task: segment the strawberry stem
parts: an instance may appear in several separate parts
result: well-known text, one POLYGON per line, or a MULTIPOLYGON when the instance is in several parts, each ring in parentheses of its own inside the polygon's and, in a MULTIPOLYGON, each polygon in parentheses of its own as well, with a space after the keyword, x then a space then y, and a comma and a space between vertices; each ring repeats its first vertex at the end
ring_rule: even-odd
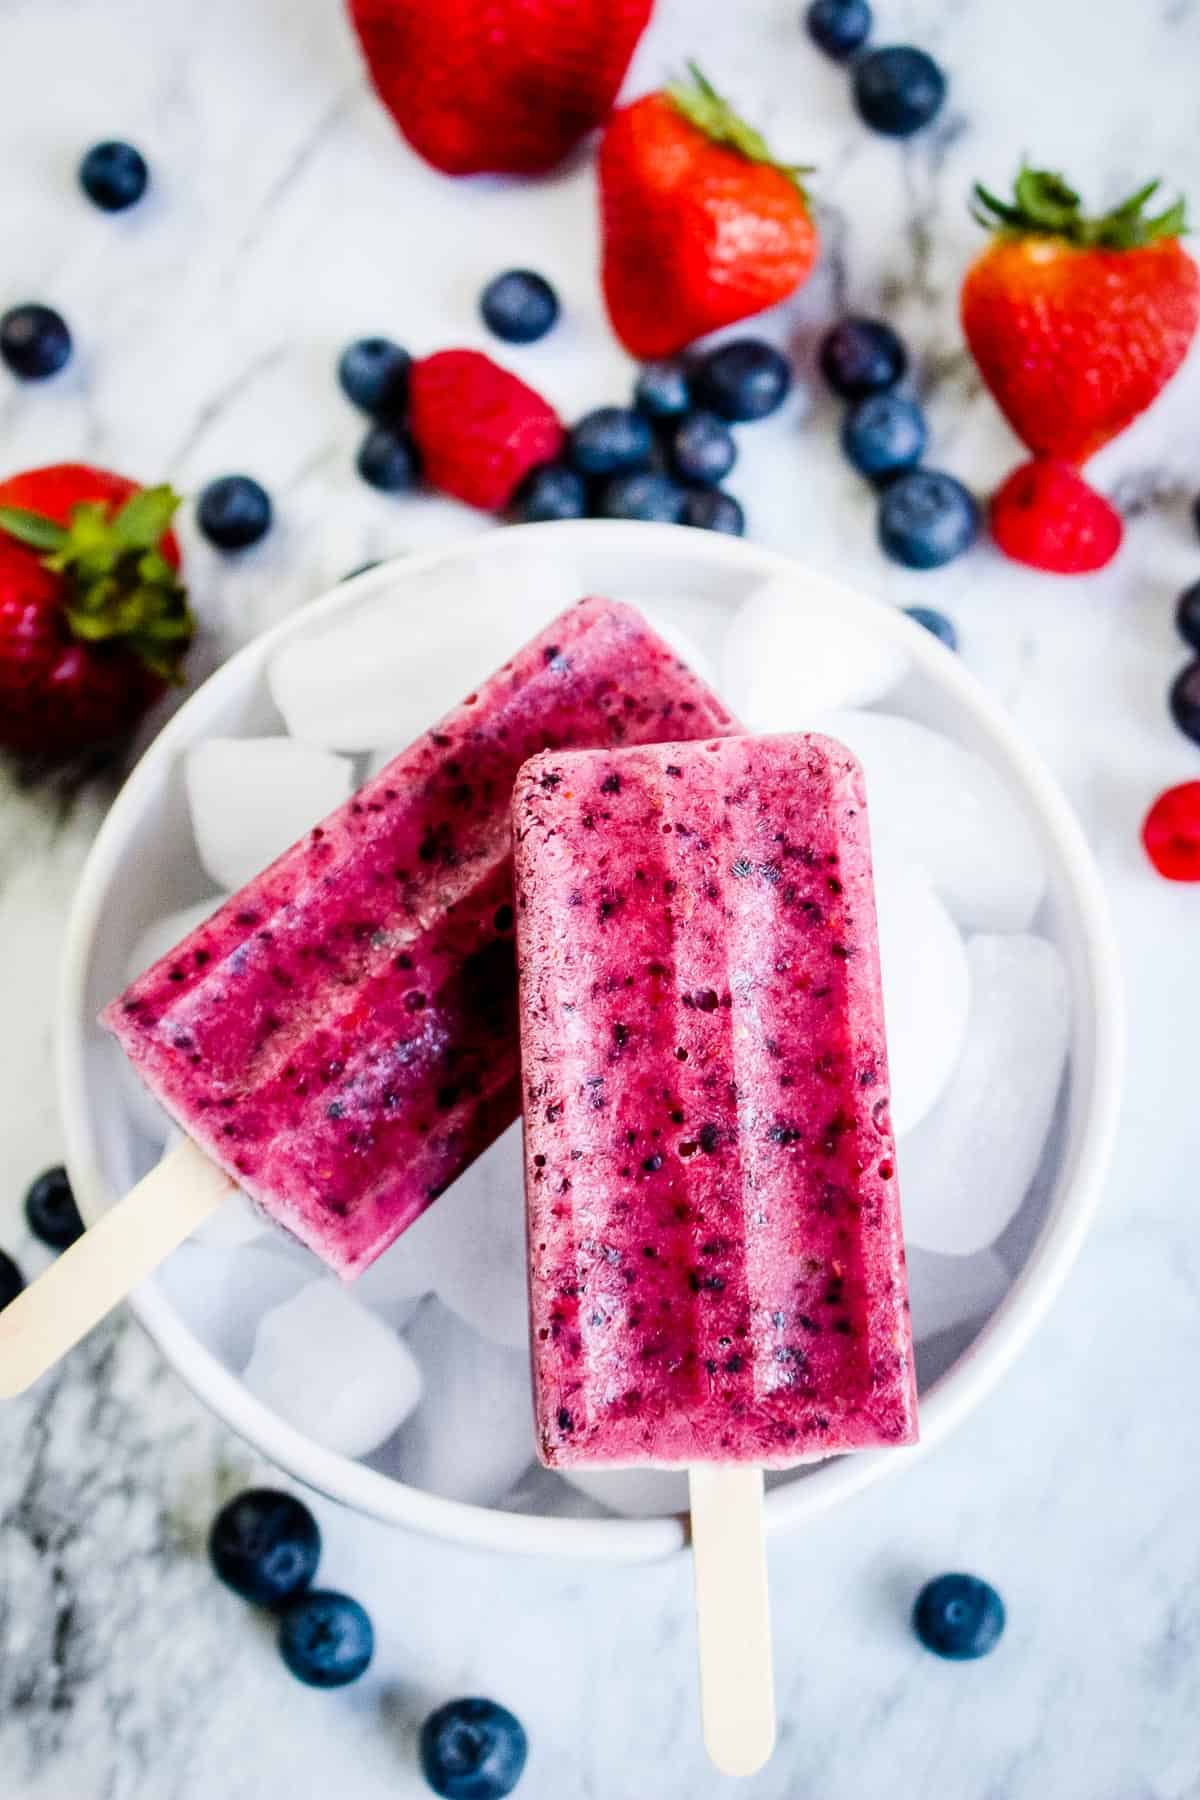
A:
POLYGON ((27 509, 0 506, 0 531, 39 553, 44 566, 62 579, 63 614, 72 636, 85 642, 123 641, 152 672, 173 683, 182 680, 182 663, 195 629, 182 584, 160 547, 181 499, 168 485, 137 491, 114 512, 101 502, 85 502, 73 507, 67 526, 27 509))
POLYGON ((1081 198, 1060 173, 1022 166, 1015 180, 1012 202, 1003 200, 979 183, 973 188, 971 214, 985 229, 1006 231, 1018 235, 1058 236, 1081 248, 1098 248, 1118 251, 1139 248, 1158 241, 1175 238, 1187 232, 1186 201, 1182 197, 1157 214, 1146 215, 1147 206, 1162 184, 1157 179, 1144 185, 1106 214, 1090 217, 1083 212, 1081 198))
POLYGON ((667 85, 665 92, 669 100, 686 119, 714 142, 734 150, 751 162, 774 168, 792 181, 803 197, 807 198, 801 177, 814 172, 812 165, 786 164, 775 158, 763 136, 736 113, 730 103, 718 93, 694 60, 687 65, 692 82, 677 81, 667 85))

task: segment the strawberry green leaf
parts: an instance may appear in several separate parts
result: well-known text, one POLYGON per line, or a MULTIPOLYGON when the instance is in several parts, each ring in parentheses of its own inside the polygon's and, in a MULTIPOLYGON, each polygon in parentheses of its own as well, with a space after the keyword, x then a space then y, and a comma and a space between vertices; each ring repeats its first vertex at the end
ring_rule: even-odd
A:
POLYGON ((677 81, 667 85, 665 94, 682 116, 714 142, 734 150, 751 162, 774 168, 791 180, 803 196, 802 176, 813 172, 812 165, 784 164, 776 159, 762 135, 738 115, 693 61, 687 65, 692 82, 677 81))
POLYGON ((20 508, 0 506, 0 529, 26 546, 44 552, 54 552, 65 542, 67 534, 64 527, 38 513, 20 508))
POLYGON ((1023 166, 1015 179, 1012 203, 1003 201, 978 183, 973 190, 971 209, 973 218, 986 228, 1019 236, 1040 235, 1059 237, 1078 247, 1123 251, 1178 237, 1187 231, 1186 203, 1182 198, 1159 214, 1147 217, 1145 209, 1162 184, 1157 180, 1148 182, 1107 213, 1090 218, 1083 212, 1081 198, 1060 173, 1023 166))
POLYGON ((148 550, 157 546, 170 524, 181 502, 181 498, 168 484, 137 491, 122 506, 111 523, 112 535, 122 548, 148 550))
POLYGON ((181 500, 168 486, 134 492, 116 511, 102 502, 82 502, 73 508, 66 528, 39 514, 0 507, 0 528, 43 553, 43 565, 62 580, 62 613, 73 636, 86 643, 119 642, 127 646, 147 668, 165 680, 180 681, 183 659, 195 629, 183 587, 160 545, 181 500))

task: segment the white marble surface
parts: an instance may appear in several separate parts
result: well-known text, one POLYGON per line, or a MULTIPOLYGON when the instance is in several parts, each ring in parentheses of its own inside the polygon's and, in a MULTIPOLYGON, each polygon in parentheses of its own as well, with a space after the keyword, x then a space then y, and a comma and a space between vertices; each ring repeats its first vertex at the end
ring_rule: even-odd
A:
MULTIPOLYGON (((1073 1280, 1024 1359, 966 1429, 917 1467, 772 1549, 783 1733, 777 1758, 746 1790, 762 1800, 871 1800, 897 1793, 991 1800, 1196 1800, 1200 1793, 1200 1408, 1200 1254, 1196 1242, 1197 892, 1156 883, 1136 846, 1141 812, 1162 785, 1197 775, 1197 753, 1167 723, 1163 694, 1181 655, 1168 618, 1173 594, 1200 571, 1185 501, 1200 483, 1196 358, 1166 398, 1095 466, 1137 512, 1119 563, 1074 586, 1016 571, 983 549, 934 578, 894 571, 873 550, 870 501, 836 455, 833 406, 810 388, 774 423, 746 432, 736 481, 756 535, 902 601, 945 605, 959 620, 967 658, 1054 767, 1080 811, 1106 876, 1124 949, 1133 1035, 1123 1128, 1106 1202, 1073 1280), (937 1664, 909 1636, 905 1615, 920 1579, 956 1565, 987 1573, 1006 1593, 1012 1624, 997 1655, 975 1668, 937 1664)), ((510 356, 568 412, 621 394, 630 374, 596 306, 590 167, 530 188, 448 184, 413 161, 368 93, 335 0, 0 0, 0 306, 37 296, 65 310, 80 350, 71 372, 41 390, 0 380, 2 467, 80 455, 189 488, 232 467, 256 472, 275 493, 280 526, 261 551, 225 564, 186 533, 208 662, 365 559, 483 525, 450 504, 375 496, 351 472, 359 426, 331 379, 337 346, 364 330, 387 329, 419 350, 482 339, 473 296, 517 252, 560 285, 568 322, 548 343, 510 356), (152 158, 154 198, 124 220, 92 213, 71 185, 81 147, 110 133, 132 137, 152 158)), ((211 1580, 202 1543, 215 1503, 255 1471, 251 1457, 203 1412, 132 1326, 118 1320, 0 1420, 0 1790, 7 1800, 296 1800, 417 1795, 414 1722, 451 1692, 486 1691, 514 1705, 531 1730, 528 1800, 694 1799, 727 1791, 703 1761, 695 1717, 687 1561, 627 1571, 496 1561, 392 1535, 322 1505, 327 1580, 362 1595, 379 1626, 380 1655, 366 1680, 339 1697, 304 1691, 282 1671, 265 1628, 211 1580)), ((954 321, 956 280, 977 241, 963 202, 973 175, 1004 183, 1022 150, 1064 165, 1100 199, 1160 172, 1200 195, 1195 109, 1200 9, 1188 0, 879 0, 880 38, 925 42, 949 68, 952 100, 938 128, 905 148, 867 136, 850 112, 843 79, 797 33, 794 2, 662 0, 630 83, 644 88, 695 51, 794 156, 819 163, 828 252, 823 272, 768 327, 805 357, 838 299, 889 311, 915 343, 939 461, 986 488, 1016 455, 964 359, 954 321)), ((20 791, 7 779, 0 800, 0 1240, 33 1271, 41 1259, 18 1219, 24 1181, 60 1151, 49 1051, 53 969, 65 908, 104 796, 20 791)))

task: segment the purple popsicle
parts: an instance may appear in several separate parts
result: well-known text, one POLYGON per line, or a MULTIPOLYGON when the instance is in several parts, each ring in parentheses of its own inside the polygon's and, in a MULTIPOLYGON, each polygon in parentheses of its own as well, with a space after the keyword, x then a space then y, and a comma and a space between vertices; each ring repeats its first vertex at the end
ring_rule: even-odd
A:
POLYGON ((518 1116, 519 1100, 510 823, 512 785, 521 763, 544 746, 619 745, 732 730, 730 714, 631 607, 591 598, 567 610, 455 709, 111 1003, 102 1016, 153 1093, 196 1142, 275 1219, 346 1277, 362 1271, 518 1116))
POLYGON ((863 775, 848 750, 824 737, 787 736, 536 756, 519 775, 514 810, 532 1325, 539 1451, 546 1464, 791 1464, 806 1457, 915 1439, 916 1400, 888 1078, 863 775))

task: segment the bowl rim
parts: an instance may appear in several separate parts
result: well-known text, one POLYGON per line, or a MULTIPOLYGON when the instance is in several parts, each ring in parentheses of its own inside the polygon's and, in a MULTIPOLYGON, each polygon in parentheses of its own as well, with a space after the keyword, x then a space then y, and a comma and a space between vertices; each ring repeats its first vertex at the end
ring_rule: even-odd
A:
MULTIPOLYGON (((950 692, 985 739, 1052 845, 1076 913, 1085 988, 1090 995, 1092 1040, 1075 1132, 1045 1221, 1020 1275, 976 1339, 922 1396, 918 1445, 830 1459, 799 1482, 777 1485, 765 1497, 768 1528, 786 1529, 906 1466, 941 1441, 982 1401, 1027 1343, 1057 1295, 1083 1243, 1111 1154, 1118 1112, 1123 1036, 1118 954, 1099 874, 1078 822, 1056 782, 994 700, 955 655, 897 608, 808 567, 790 554, 715 533, 682 534, 676 526, 609 521, 568 521, 473 533, 437 548, 398 557, 340 583, 256 636, 203 681, 148 747, 114 800, 86 859, 67 920, 57 997, 56 1064, 68 1167, 85 1219, 103 1211, 103 1189, 88 1123, 83 997, 107 887, 129 823, 138 816, 163 764, 205 734, 206 717, 225 686, 250 680, 281 645, 386 589, 401 572, 406 579, 504 547, 516 555, 522 546, 577 555, 599 550, 677 564, 685 554, 708 568, 810 583, 838 594, 838 603, 903 649, 910 661, 950 692)), ((285 1472, 326 1496, 387 1523, 474 1548, 623 1562, 664 1557, 687 1543, 687 1520, 681 1517, 573 1519, 503 1511, 434 1496, 321 1446, 275 1416, 199 1340, 153 1283, 144 1283, 129 1299, 135 1315, 183 1381, 223 1422, 285 1472)))

